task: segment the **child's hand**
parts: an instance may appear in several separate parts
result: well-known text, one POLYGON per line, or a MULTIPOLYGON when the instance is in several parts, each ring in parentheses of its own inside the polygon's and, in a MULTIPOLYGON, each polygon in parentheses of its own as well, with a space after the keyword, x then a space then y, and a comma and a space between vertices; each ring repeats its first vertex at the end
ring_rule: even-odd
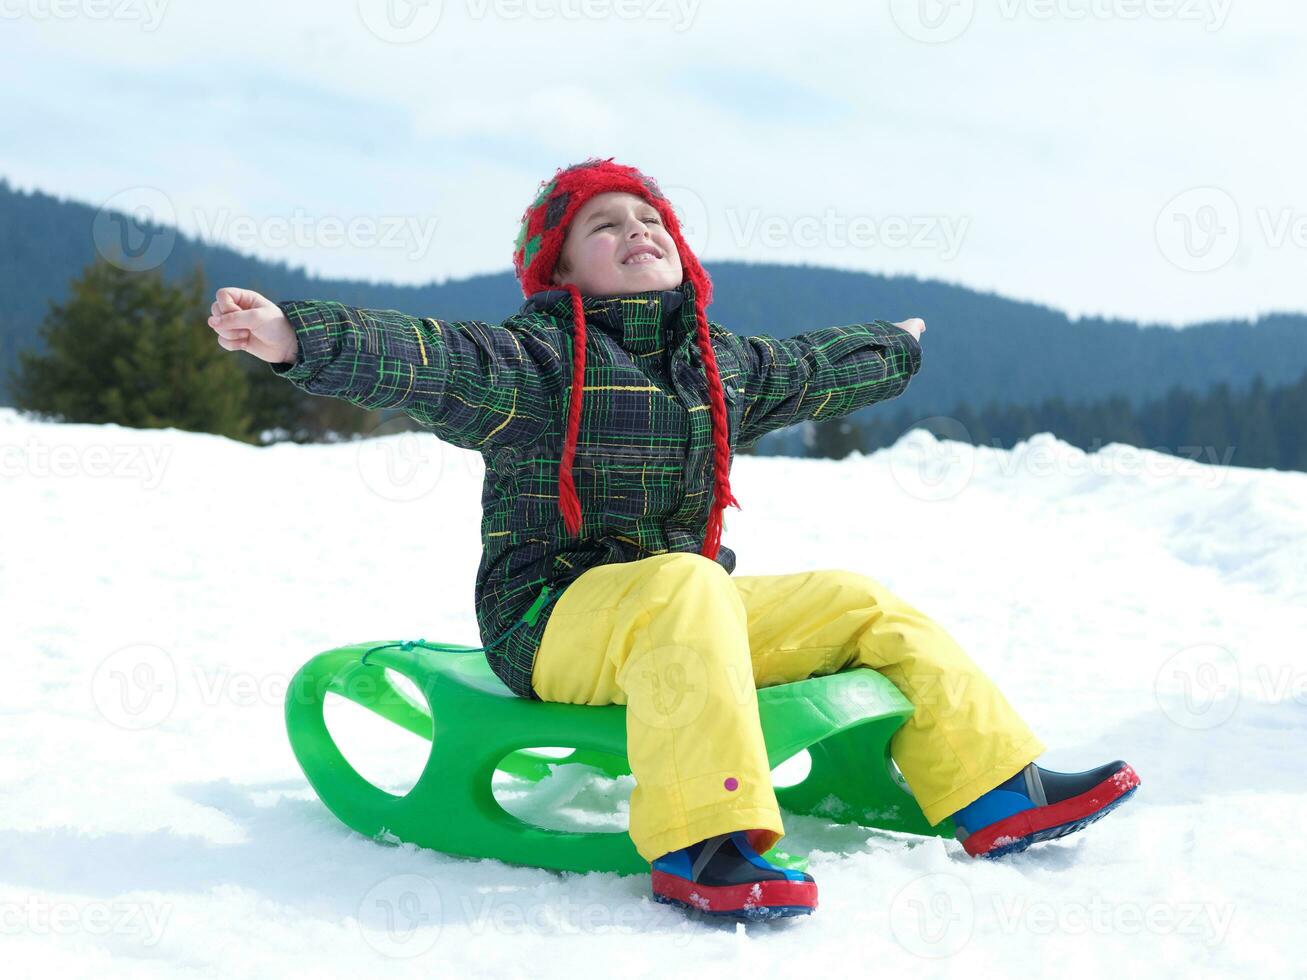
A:
POLYGON ((892 324, 905 330, 910 333, 920 342, 920 335, 925 332, 926 327, 923 319, 917 318, 913 318, 902 322, 892 324))
POLYGON ((244 350, 269 363, 284 363, 294 361, 298 355, 298 344, 292 326, 276 304, 255 291, 233 287, 223 287, 218 290, 207 322, 219 336, 218 342, 225 350, 244 350))

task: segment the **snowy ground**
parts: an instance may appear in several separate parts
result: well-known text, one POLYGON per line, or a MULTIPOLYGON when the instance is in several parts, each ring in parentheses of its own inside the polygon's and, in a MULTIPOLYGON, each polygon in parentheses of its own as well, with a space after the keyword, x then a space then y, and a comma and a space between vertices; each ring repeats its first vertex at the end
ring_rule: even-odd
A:
MULTIPOLYGON (((8 976, 502 976, 835 974, 847 968, 926 975, 1303 975, 1298 941, 1304 911, 1307 699, 1307 475, 1204 465, 1116 444, 1090 456, 1043 434, 1009 451, 981 450, 912 432, 890 450, 839 462, 741 457, 732 478, 743 511, 729 510, 724 540, 739 553, 738 575, 845 566, 876 577, 945 625, 987 670, 1050 747, 1041 764, 1073 770, 1125 757, 1143 778, 1136 798, 1088 831, 999 863, 971 861, 955 841, 898 837, 798 816, 787 819, 786 848, 808 853, 822 903, 813 916, 760 927, 704 924, 651 901, 645 876, 565 875, 368 841, 339 824, 310 791, 285 740, 281 698, 290 676, 313 653, 352 641, 422 638, 477 645, 473 608, 481 460, 425 435, 394 435, 355 444, 257 449, 205 434, 31 422, 0 408, 0 612, 8 625, 8 674, 0 690, 0 943, 8 976)), ((328 719, 361 771, 392 790, 412 783, 422 762, 421 741, 334 699, 328 719)), ((562 773, 530 793, 513 780, 500 787, 516 809, 555 821, 623 811, 630 784, 562 773)))

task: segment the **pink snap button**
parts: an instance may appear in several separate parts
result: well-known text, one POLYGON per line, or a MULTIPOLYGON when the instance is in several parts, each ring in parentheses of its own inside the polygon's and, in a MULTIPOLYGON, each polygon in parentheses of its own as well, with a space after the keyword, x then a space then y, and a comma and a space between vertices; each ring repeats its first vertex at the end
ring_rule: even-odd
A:
POLYGON ((724 782, 725 788, 729 791, 735 791, 739 786, 737 779, 733 777, 728 777, 724 782))

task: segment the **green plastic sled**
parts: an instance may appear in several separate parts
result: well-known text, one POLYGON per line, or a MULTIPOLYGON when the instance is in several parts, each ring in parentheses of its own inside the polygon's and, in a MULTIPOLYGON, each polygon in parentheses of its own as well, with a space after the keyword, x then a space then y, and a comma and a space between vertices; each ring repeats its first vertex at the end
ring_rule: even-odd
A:
MULTIPOLYGON (((591 706, 533 701, 515 696, 491 671, 480 648, 443 645, 434 653, 419 641, 353 644, 316 655, 296 674, 286 696, 286 722, 292 749, 310 784, 329 809, 349 827, 370 838, 411 843, 452 854, 574 872, 648 873, 649 867, 625 832, 554 831, 525 823, 502 808, 493 796, 492 779, 496 769, 535 782, 559 765, 585 764, 611 777, 627 775, 625 705, 591 706), (328 691, 346 697, 431 742, 430 756, 416 784, 404 796, 386 792, 360 776, 339 751, 325 724, 323 710, 328 691), (426 697, 425 705, 391 682, 386 667, 409 679, 426 697), (530 750, 543 747, 574 749, 562 757, 530 750)), ((875 670, 858 668, 758 690, 758 701, 768 759, 773 768, 806 749, 811 757, 810 772, 800 783, 775 789, 782 811, 896 831, 952 837, 951 821, 931 828, 890 762, 889 738, 912 713, 912 706, 892 684, 875 670)), ((806 862, 773 848, 767 856, 779 864, 802 867, 806 862)))

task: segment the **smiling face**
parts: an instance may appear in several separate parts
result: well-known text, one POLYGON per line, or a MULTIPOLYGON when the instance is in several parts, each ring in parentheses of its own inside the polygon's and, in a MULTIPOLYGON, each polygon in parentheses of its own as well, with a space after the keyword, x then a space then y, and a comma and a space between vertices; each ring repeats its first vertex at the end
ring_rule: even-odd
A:
POLYGON ((624 192, 605 192, 590 199, 580 208, 570 224, 553 277, 555 285, 573 284, 586 296, 614 296, 654 290, 676 289, 683 281, 683 272, 676 247, 657 210, 640 196, 624 192))

